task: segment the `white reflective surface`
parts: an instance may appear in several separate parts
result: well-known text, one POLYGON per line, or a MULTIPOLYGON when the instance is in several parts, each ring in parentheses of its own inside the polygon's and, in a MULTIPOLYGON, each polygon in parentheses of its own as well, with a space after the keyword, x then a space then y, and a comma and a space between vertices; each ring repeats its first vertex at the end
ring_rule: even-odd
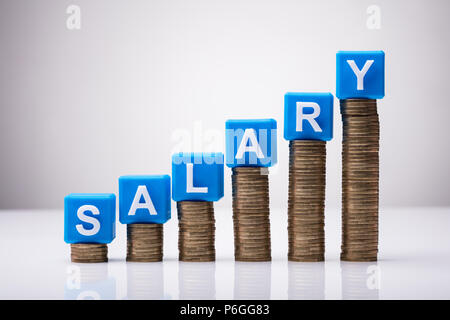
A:
POLYGON ((450 208, 416 208, 412 209, 384 209, 380 211, 380 260, 376 263, 352 263, 339 261, 340 240, 340 212, 336 210, 326 210, 326 261, 321 263, 296 263, 287 261, 287 220, 285 210, 272 210, 271 217, 273 262, 267 263, 254 263, 234 262, 231 211, 216 211, 216 241, 217 261, 213 263, 178 263, 177 258, 177 224, 176 215, 165 227, 165 260, 161 263, 125 263, 126 237, 125 226, 118 224, 117 238, 109 247, 109 263, 97 264, 71 264, 69 256, 69 246, 63 242, 63 211, 0 211, 0 299, 423 299, 450 299, 450 208))

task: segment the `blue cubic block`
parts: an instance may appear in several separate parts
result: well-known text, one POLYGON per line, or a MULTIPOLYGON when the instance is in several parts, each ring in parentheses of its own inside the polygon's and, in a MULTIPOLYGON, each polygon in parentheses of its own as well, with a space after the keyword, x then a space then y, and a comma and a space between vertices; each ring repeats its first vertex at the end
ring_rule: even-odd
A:
POLYGON ((380 99, 384 97, 385 93, 385 53, 382 51, 339 51, 336 56, 337 69, 336 78, 336 96, 340 99, 360 98, 371 99, 380 99))
POLYGON ((284 99, 285 106, 284 113, 284 138, 287 140, 317 140, 328 141, 332 139, 333 135, 333 95, 330 93, 286 93, 284 99))
POLYGON ((226 163, 228 167, 248 166, 267 167, 271 167, 277 163, 277 122, 273 119, 257 119, 255 120, 230 120, 226 121, 226 163))
POLYGON ((123 176, 119 178, 119 219, 122 224, 143 223, 155 223, 162 224, 169 220, 171 216, 170 176, 166 175, 138 175, 134 176, 123 176))
POLYGON ((216 201, 223 197, 224 193, 224 155, 221 153, 181 153, 172 155, 172 196, 174 201, 194 200, 203 201, 216 201))
POLYGON ((105 244, 109 243, 115 238, 116 208, 116 196, 113 194, 69 194, 64 199, 64 239, 66 243, 100 243, 105 244))

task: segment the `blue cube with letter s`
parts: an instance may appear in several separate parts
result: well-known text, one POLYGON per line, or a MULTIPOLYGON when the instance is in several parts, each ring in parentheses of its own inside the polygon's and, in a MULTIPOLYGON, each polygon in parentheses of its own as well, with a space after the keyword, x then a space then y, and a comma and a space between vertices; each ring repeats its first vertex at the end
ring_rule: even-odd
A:
POLYGON ((114 239, 116 230, 115 226, 116 220, 116 196, 113 194, 94 194, 74 193, 66 196, 64 200, 64 238, 65 242, 70 244, 79 243, 95 243, 108 244, 114 239))

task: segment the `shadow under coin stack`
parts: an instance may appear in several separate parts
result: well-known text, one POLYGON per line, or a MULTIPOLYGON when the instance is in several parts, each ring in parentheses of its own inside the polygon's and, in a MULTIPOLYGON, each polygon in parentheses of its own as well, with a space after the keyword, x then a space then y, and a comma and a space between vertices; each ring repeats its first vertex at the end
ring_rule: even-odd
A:
POLYGON ((116 198, 114 194, 70 194, 64 198, 64 229, 64 238, 65 242, 70 244, 71 248, 71 261, 75 263, 99 263, 108 261, 108 249, 107 244, 111 242, 115 237, 116 198))
POLYGON ((324 229, 325 217, 324 213, 325 203, 326 163, 326 141, 331 140, 333 127, 333 96, 329 93, 286 93, 285 98, 285 119, 284 138, 289 141, 289 183, 288 206, 288 240, 289 244, 288 257, 289 261, 311 262, 324 260, 325 246, 325 238, 324 229))
POLYGON ((187 262, 180 262, 178 265, 178 271, 179 299, 182 300, 212 300, 216 299, 216 262, 207 262, 199 264, 195 264, 187 262))
POLYGON ((126 261, 135 262, 157 262, 163 260, 163 224, 170 219, 170 177, 167 175, 150 175, 148 176, 123 176, 119 178, 119 214, 120 222, 127 225, 127 252, 126 261))
POLYGON ((234 293, 233 300, 269 300, 271 293, 271 269, 272 265, 271 262, 263 262, 255 264, 254 263, 236 262, 234 270, 234 293))
POLYGON ((384 97, 384 52, 378 51, 376 52, 339 52, 337 56, 338 96, 340 100, 343 125, 342 160, 342 241, 341 260, 348 261, 376 261, 378 253, 378 224, 379 202, 379 121, 377 111, 376 99, 384 97))
POLYGON ((223 153, 212 154, 204 153, 182 153, 173 155, 172 160, 173 192, 173 198, 177 203, 179 226, 178 244, 179 250, 179 260, 187 262, 204 262, 215 261, 215 233, 214 202, 223 197, 223 179, 223 153))
POLYGON ((325 262, 317 263, 310 263, 306 262, 302 263, 294 262, 288 262, 288 300, 325 300, 325 262))
POLYGON ((151 263, 147 264, 133 263, 127 263, 126 267, 127 275, 126 280, 127 296, 127 300, 164 300, 164 278, 163 263, 151 263))
POLYGON ((346 261, 342 261, 340 265, 341 269, 341 278, 342 286, 341 284, 342 298, 344 300, 379 300, 379 283, 380 271, 376 262, 368 262, 354 263, 346 261))
POLYGON ((226 122, 227 165, 232 168, 232 187, 235 257, 235 261, 271 261, 271 254, 269 192, 268 168, 276 163, 276 121, 272 119, 262 120, 230 120, 226 122))

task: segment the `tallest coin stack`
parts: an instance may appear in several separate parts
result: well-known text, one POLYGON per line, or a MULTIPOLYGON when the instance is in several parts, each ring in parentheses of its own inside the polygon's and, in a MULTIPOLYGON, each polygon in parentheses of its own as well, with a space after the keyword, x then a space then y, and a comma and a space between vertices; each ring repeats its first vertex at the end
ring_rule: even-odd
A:
POLYGON ((341 260, 376 261, 378 250, 378 224, 379 180, 379 124, 376 106, 376 100, 362 99, 341 100, 341 110, 343 125, 342 160, 342 249, 341 260))
POLYGON ((337 52, 337 95, 340 101, 343 125, 342 160, 342 237, 341 260, 350 261, 376 261, 378 254, 379 186, 379 123, 376 99, 384 97, 384 52, 378 51, 367 52, 337 52))

